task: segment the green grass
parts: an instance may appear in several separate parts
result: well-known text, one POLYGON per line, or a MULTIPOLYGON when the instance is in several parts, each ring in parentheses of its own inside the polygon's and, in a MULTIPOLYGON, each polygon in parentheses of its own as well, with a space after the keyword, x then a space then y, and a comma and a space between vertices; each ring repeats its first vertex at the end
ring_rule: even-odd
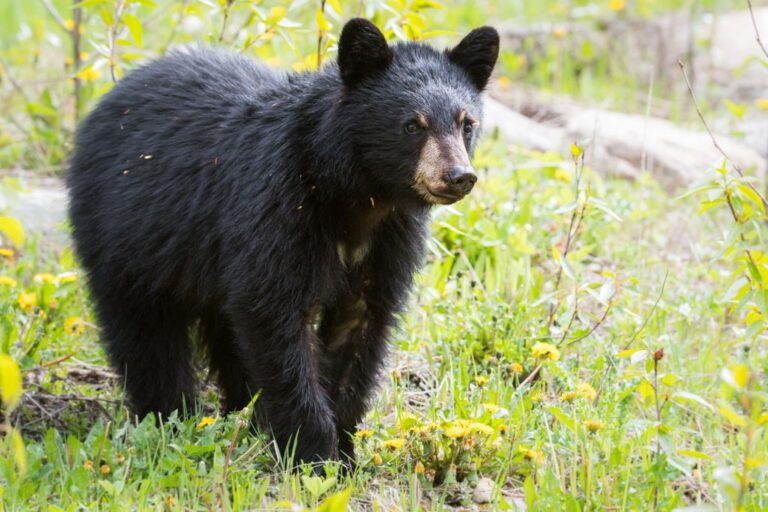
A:
POLYGON ((473 486, 483 477, 497 483, 492 509, 508 508, 516 498, 534 510, 649 510, 668 510, 696 505, 732 511, 740 499, 745 511, 768 508, 767 441, 764 426, 751 432, 749 481, 741 499, 738 474, 744 458, 745 426, 723 408, 745 415, 725 376, 745 364, 755 372, 751 386, 764 398, 765 344, 745 342, 741 318, 722 300, 730 261, 721 259, 719 243, 729 220, 718 215, 697 215, 698 198, 671 199, 647 177, 635 183, 601 179, 586 168, 580 184, 581 199, 590 198, 579 232, 572 239, 558 288, 554 286, 559 267, 553 249, 562 256, 573 209, 576 172, 570 157, 523 152, 490 140, 480 149, 481 186, 464 202, 435 211, 429 261, 420 274, 412 302, 394 337, 390 368, 357 440, 358 469, 350 476, 329 465, 326 480, 288 471, 266 436, 255 436, 238 427, 238 417, 222 418, 216 414, 217 390, 207 387, 201 399, 206 409, 185 423, 173 417, 160 429, 148 420, 137 424, 123 408, 121 391, 109 378, 76 376, 105 364, 82 278, 69 284, 34 275, 78 271, 69 250, 40 252, 34 243, 1 264, 0 274, 15 278, 17 285, 0 287, 2 349, 16 357, 25 371, 27 398, 17 412, 26 445, 27 470, 23 474, 10 457, 0 457, 1 498, 7 510, 158 509, 186 510, 315 507, 333 493, 351 489, 351 507, 369 510, 435 510, 471 504, 473 486), (559 348, 558 360, 534 357, 533 346, 541 341, 559 348), (23 311, 17 299, 25 290, 36 295, 39 308, 23 311), (34 403, 47 393, 80 398, 48 403, 43 411, 34 403), (84 320, 84 332, 66 333, 65 321, 74 316, 84 320), (540 364, 538 378, 520 384, 540 364), (211 425, 198 425, 204 416, 216 418, 211 425), (101 399, 102 412, 87 400, 101 399))

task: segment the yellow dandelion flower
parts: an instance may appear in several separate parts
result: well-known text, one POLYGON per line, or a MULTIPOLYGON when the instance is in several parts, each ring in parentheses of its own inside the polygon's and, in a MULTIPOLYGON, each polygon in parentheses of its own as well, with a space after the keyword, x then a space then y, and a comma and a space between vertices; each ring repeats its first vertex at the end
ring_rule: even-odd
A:
POLYGON ((467 436, 471 433, 471 429, 467 426, 460 424, 454 424, 445 429, 444 436, 451 438, 463 438, 467 436))
POLYGON ((0 248, 0 257, 2 257, 10 259, 14 257, 14 253, 13 250, 5 248, 0 248))
POLYGON ((382 458, 378 452, 375 452, 373 455, 373 461, 374 465, 381 465, 383 462, 382 458))
POLYGON ((65 320, 64 324, 65 332, 72 336, 77 336, 82 335, 85 331, 85 324, 81 317, 70 317, 65 320))
POLYGON ((92 461, 89 459, 84 462, 83 466, 86 471, 92 471, 93 469, 93 461, 92 461))
POLYGON ((624 10, 626 6, 625 1, 626 0, 609 0, 608 8, 612 11, 618 12, 624 10))
POLYGON ((59 301, 55 298, 51 298, 46 302, 46 306, 50 309, 57 309, 59 305, 59 301))
POLYGON ((372 437, 374 433, 372 430, 369 430, 366 429, 362 430, 358 430, 355 434, 355 436, 361 439, 368 439, 372 437))
POLYGON ((101 464, 100 471, 101 475, 104 476, 108 475, 111 471, 110 465, 104 464, 102 466, 101 464))
POLYGON ((414 468, 414 472, 417 474, 423 474, 425 471, 425 467, 422 462, 418 461, 414 468))
POLYGON ((560 396, 560 400, 566 402, 571 402, 576 399, 579 395, 580 393, 577 391, 569 391, 562 393, 560 396))
POLYGON ((94 81, 101 77, 101 72, 93 67, 89 66, 80 71, 77 75, 77 77, 84 81, 94 81))
POLYGON ((215 424, 216 420, 215 418, 207 416, 204 416, 200 421, 197 426, 198 429, 202 429, 207 426, 215 424))
POLYGON ((396 438, 387 440, 382 443, 382 448, 390 450, 396 450, 402 448, 406 443, 406 439, 402 438, 396 438))
POLYGON ((67 30, 70 31, 74 30, 75 24, 74 20, 70 18, 69 18, 65 20, 64 21, 64 25, 67 30))
POLYGON ((597 393, 595 389, 587 382, 582 382, 577 389, 578 393, 582 395, 585 399, 591 402, 597 397, 597 393))
POLYGON ((595 432, 599 430, 603 427, 603 422, 599 420, 585 420, 583 423, 586 428, 591 432, 595 432))
POLYGON ((500 76, 497 81, 498 86, 502 89, 508 89, 511 85, 511 81, 509 77, 505 76, 500 76))
POLYGON ((483 403, 482 405, 485 410, 492 414, 494 414, 500 410, 500 408, 498 405, 491 403, 483 403))
POLYGON ((510 372, 511 371, 518 374, 523 372, 524 370, 523 366, 521 364, 517 363, 513 363, 509 365, 510 372))
POLYGON ((125 461, 125 457, 122 453, 118 453, 115 458, 116 462, 120 465, 122 465, 125 461))
POLYGON ((495 432, 493 428, 483 423, 478 422, 474 422, 469 425, 469 427, 472 432, 481 433, 486 435, 490 435, 495 432))
POLYGON ((6 276, 0 276, 0 286, 14 287, 17 285, 17 281, 14 279, 10 277, 6 276))
POLYGON ((518 452, 523 455, 524 458, 532 461, 538 464, 543 462, 543 455, 540 451, 534 450, 522 446, 518 448, 518 452))
POLYGON ((484 376, 476 376, 475 379, 476 384, 481 387, 485 386, 488 382, 488 377, 484 376))
POLYGON ((754 101, 756 107, 761 110, 768 110, 768 98, 759 98, 754 101))
POLYGON ((19 307, 26 313, 30 312, 34 309, 37 304, 37 293, 32 293, 22 292, 19 297, 18 300, 19 307))
POLYGON ((497 430, 498 430, 500 434, 504 434, 507 430, 508 428, 506 424, 500 424, 499 426, 498 424, 497 430))
POLYGON ((167 494, 164 500, 165 505, 170 508, 175 506, 176 502, 173 496, 169 494, 168 496, 167 494))
POLYGON ((566 37, 568 33, 567 29, 566 29, 562 27, 557 27, 552 30, 552 34, 555 38, 560 39, 562 39, 566 37))
POLYGON ((65 272, 57 275, 57 279, 64 284, 75 282, 78 280, 78 274, 75 272, 65 272))
POLYGON ((87 52, 81 52, 80 55, 80 60, 83 61, 87 60, 89 58, 90 54, 87 52))
POLYGON ((559 360, 560 356, 560 351, 553 345, 548 343, 538 342, 532 346, 532 352, 535 358, 547 359, 551 361, 555 361, 559 360))
POLYGON ((57 284, 58 281, 56 276, 50 273, 41 273, 34 275, 33 280, 37 284, 57 284))

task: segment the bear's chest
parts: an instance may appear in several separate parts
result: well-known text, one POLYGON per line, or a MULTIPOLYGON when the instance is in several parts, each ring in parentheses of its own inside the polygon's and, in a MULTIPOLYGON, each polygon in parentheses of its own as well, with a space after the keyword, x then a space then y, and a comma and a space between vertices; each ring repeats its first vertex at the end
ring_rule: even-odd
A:
POLYGON ((344 271, 349 272, 360 268, 373 252, 373 247, 377 237, 377 232, 394 211, 394 207, 388 204, 378 204, 373 197, 368 204, 358 205, 348 210, 340 221, 339 235, 336 244, 336 255, 339 263, 344 271))

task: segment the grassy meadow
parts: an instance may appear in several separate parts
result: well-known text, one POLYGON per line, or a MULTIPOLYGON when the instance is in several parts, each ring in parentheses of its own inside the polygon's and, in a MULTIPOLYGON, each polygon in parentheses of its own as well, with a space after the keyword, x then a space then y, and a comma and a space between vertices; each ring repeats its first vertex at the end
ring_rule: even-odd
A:
MULTIPOLYGON (((357 468, 350 474, 330 462, 321 478, 306 467, 295 473, 267 437, 247 428, 248 410, 222 418, 216 387, 205 385, 197 414, 185 421, 172 416, 161 426, 131 417, 101 347, 85 281, 70 246, 28 229, 8 213, 0 217, 0 510, 526 510, 768 510, 768 393, 766 204, 762 184, 726 160, 701 169, 701 180, 685 190, 666 192, 646 173, 633 182, 603 176, 590 166, 590 150, 579 141, 563 154, 535 152, 511 145, 496 132, 488 131, 477 153, 478 186, 464 202, 435 209, 427 262, 392 341, 391 357, 372 408, 356 435, 357 468)), ((498 2, 483 0, 439 4, 431 0, 392 0, 379 2, 88 0, 79 3, 0 0, 0 159, 3 194, 13 194, 27 185, 18 176, 62 176, 75 122, 125 71, 167 48, 196 41, 225 45, 285 68, 310 69, 335 56, 335 37, 345 18, 359 13, 375 19, 392 40, 425 38, 443 46, 473 26, 505 20, 532 25, 544 20, 643 18, 692 7, 684 0, 498 2)), ((613 69, 598 49, 587 67, 592 80, 549 82, 551 91, 589 102, 613 83, 631 89, 634 80, 627 71, 613 69)), ((576 72, 555 55, 522 66, 513 52, 503 52, 495 87, 518 82, 541 89, 548 73, 567 77, 576 72)), ((715 91, 701 89, 702 107, 708 115, 723 110, 715 91)), ((681 94, 678 121, 695 126, 696 112, 681 94)), ((738 1, 694 2, 703 11, 745 7, 738 1)), ((617 100, 617 104, 643 112, 643 102, 617 100)))

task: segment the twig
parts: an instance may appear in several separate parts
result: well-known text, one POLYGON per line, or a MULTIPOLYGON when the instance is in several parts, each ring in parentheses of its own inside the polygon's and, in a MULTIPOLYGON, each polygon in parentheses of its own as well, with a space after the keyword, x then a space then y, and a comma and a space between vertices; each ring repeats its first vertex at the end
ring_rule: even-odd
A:
POLYGON ((756 41, 761 49, 766 58, 768 58, 768 51, 762 42, 754 13, 752 4, 751 0, 747 0, 748 7, 754 29, 756 41))
MULTIPOLYGON (((681 70, 690 96, 692 100, 698 116, 709 136, 713 145, 723 157, 726 161, 730 162, 735 171, 743 178, 744 174, 740 167, 728 156, 719 144, 704 116, 701 110, 695 95, 684 64, 681 60, 678 60, 678 64, 681 70)), ((768 202, 765 198, 750 182, 746 182, 746 184, 760 199, 764 207, 768 207, 768 202)))
POLYGON ((60 27, 60 28, 69 33, 71 29, 68 29, 64 20, 53 5, 50 2, 50 0, 42 0, 43 5, 55 21, 60 27))
POLYGON ((217 42, 222 45, 227 25, 229 20, 230 10, 234 0, 226 0, 226 3, 224 7, 223 14, 223 19, 222 24, 220 29, 220 33, 217 42))
POLYGON ((596 329, 602 325, 608 316, 613 306, 613 300, 617 292, 614 293, 609 300, 608 305, 605 310, 602 316, 592 327, 588 332, 581 336, 575 339, 569 341, 567 345, 569 346, 579 342, 588 337, 597 330, 596 329))
POLYGON ((113 82, 117 82, 116 71, 116 43, 117 33, 127 4, 126 0, 117 0, 117 4, 113 24, 108 30, 107 35, 109 54, 110 75, 113 82))
POLYGON ((532 371, 518 386, 515 390, 515 393, 518 393, 523 387, 532 382, 542 367, 540 362, 532 371))

